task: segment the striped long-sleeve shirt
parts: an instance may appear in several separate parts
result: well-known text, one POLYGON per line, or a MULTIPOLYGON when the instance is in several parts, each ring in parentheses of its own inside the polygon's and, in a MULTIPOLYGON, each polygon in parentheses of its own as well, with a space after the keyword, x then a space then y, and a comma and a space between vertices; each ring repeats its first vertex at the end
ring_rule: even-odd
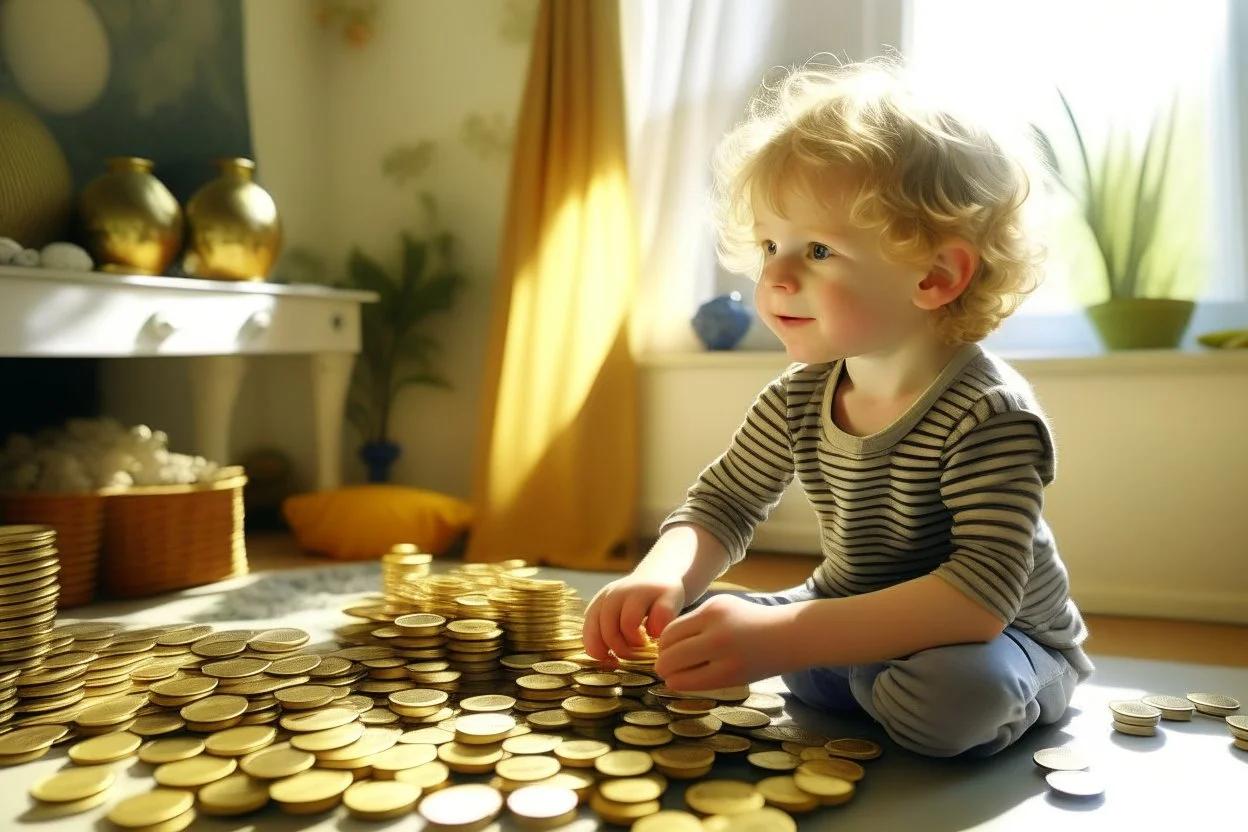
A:
POLYGON ((908 411, 883 431, 862 438, 842 431, 832 419, 832 399, 844 362, 791 366, 760 393, 725 452, 701 473, 682 504, 662 525, 689 522, 704 527, 724 544, 733 563, 743 559, 757 525, 766 519, 796 474, 818 519, 823 557, 812 576, 819 591, 832 598, 865 593, 931 573, 940 577, 1040 643, 1063 652, 1082 677, 1093 668, 1082 647, 1087 627, 1069 595, 1068 575, 1042 514, 1043 490, 1055 477, 1055 451, 1047 420, 1027 382, 1012 368, 975 345, 966 345, 908 411))

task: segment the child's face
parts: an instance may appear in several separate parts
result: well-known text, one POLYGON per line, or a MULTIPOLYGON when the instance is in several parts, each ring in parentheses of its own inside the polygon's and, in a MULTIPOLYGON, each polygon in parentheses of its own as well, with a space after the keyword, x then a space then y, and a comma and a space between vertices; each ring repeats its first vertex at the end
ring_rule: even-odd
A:
POLYGON ((847 175, 828 173, 818 178, 819 198, 812 187, 799 186, 786 189, 782 207, 783 217, 756 190, 753 200, 756 238, 763 250, 764 266, 756 287, 755 302, 760 319, 780 338, 792 360, 805 363, 818 363, 888 350, 927 324, 926 314, 914 304, 915 293, 927 270, 893 263, 884 258, 879 231, 853 226, 849 219, 849 202, 857 190, 847 175))

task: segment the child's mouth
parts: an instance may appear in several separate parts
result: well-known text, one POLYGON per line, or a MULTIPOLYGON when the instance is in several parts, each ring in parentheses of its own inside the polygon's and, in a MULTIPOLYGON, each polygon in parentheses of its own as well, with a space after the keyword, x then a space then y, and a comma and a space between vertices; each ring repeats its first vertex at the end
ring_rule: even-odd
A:
POLYGON ((813 318, 790 316, 778 315, 777 320, 782 324, 789 326, 799 325, 813 322, 813 318))

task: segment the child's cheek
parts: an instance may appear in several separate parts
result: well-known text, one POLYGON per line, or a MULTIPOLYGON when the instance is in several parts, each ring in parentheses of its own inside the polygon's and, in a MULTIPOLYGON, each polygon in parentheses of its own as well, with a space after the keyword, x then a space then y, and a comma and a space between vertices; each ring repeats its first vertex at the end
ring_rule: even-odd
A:
POLYGON ((823 288, 820 299, 821 315, 840 336, 854 338, 865 336, 878 331, 883 319, 879 303, 871 298, 851 289, 841 286, 831 285, 823 288))

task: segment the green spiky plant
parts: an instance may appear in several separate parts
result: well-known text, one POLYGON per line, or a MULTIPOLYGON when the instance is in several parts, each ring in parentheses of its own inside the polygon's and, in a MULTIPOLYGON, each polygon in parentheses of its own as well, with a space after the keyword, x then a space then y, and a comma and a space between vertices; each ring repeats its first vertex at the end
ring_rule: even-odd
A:
POLYGON ((350 287, 377 293, 379 302, 363 305, 361 312, 362 349, 355 368, 346 415, 366 442, 390 442, 390 419, 396 397, 407 387, 421 385, 451 388, 450 382, 435 367, 441 344, 427 331, 431 322, 453 308, 467 282, 456 266, 454 237, 447 232, 435 231, 422 236, 402 233, 402 264, 394 277, 356 246, 348 259, 348 283, 350 287))
POLYGON ((1188 298, 1199 275, 1189 267, 1181 272, 1178 258, 1164 248, 1184 242, 1180 235, 1185 231, 1163 221, 1163 212, 1175 193, 1174 149, 1178 98, 1153 120, 1140 150, 1129 132, 1119 124, 1110 127, 1103 152, 1095 158, 1064 93, 1057 91, 1076 146, 1076 164, 1063 167, 1048 136, 1038 127, 1032 126, 1039 144, 1058 183, 1077 201, 1105 273, 1104 293, 1110 299, 1135 298, 1188 298))

